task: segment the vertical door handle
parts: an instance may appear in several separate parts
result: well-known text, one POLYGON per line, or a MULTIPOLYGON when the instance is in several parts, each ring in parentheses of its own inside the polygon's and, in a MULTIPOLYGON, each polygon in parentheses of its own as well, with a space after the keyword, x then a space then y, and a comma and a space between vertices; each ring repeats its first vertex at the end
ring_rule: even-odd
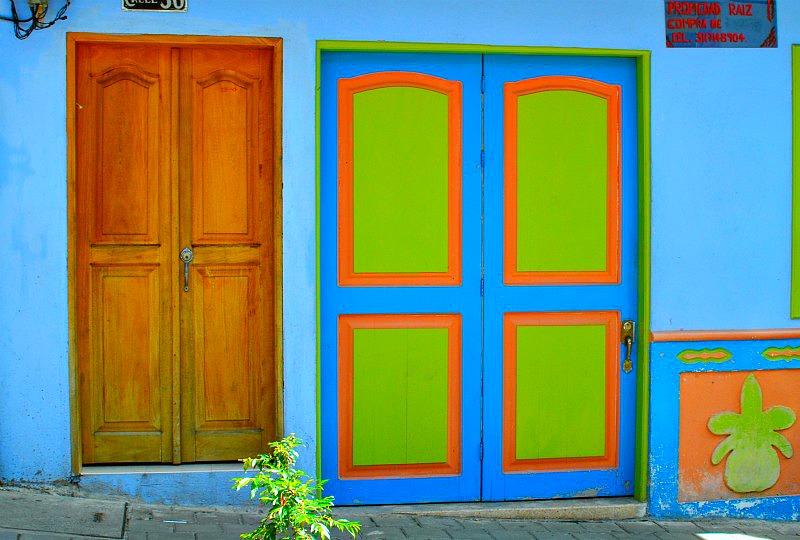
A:
POLYGON ((635 322, 630 320, 625 320, 622 324, 621 337, 622 343, 624 343, 626 347, 626 356, 623 365, 623 371, 628 374, 632 369, 632 363, 631 358, 632 346, 635 340, 635 322))
POLYGON ((189 290, 189 265, 193 259, 193 251, 189 247, 185 247, 180 253, 179 257, 184 264, 184 285, 183 290, 188 293, 189 290))

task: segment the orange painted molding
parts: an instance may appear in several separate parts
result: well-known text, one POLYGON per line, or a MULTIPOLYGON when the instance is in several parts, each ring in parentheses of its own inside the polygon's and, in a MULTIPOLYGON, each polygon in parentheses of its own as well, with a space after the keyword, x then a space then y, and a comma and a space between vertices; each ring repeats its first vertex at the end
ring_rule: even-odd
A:
POLYGON ((338 450, 339 478, 366 478, 370 479, 441 476, 455 476, 461 473, 461 355, 461 314, 427 314, 423 315, 407 314, 339 315, 338 434, 338 450), (377 329, 446 328, 448 332, 448 346, 447 449, 447 460, 442 463, 369 465, 357 466, 353 464, 353 382, 354 378, 353 363, 353 343, 354 329, 377 329))
POLYGON ((588 79, 571 76, 545 76, 504 84, 504 138, 505 142, 504 163, 505 178, 504 183, 504 283, 511 285, 578 284, 616 284, 620 283, 621 205, 621 132, 620 87, 588 79), (518 131, 518 98, 529 94, 557 90, 571 90, 597 96, 607 101, 608 172, 606 261, 607 267, 605 271, 521 271, 517 269, 517 231, 518 131))
POLYGON ((554 312, 504 313, 503 344, 503 415, 502 468, 504 473, 522 473, 540 471, 559 471, 615 468, 618 464, 619 405, 620 319, 618 311, 594 311, 590 312, 554 312), (606 326, 606 410, 605 453, 601 456, 535 459, 517 459, 516 447, 517 327, 524 326, 600 325, 606 326))
POLYGON ((665 331, 651 331, 650 338, 650 342, 679 342, 712 341, 737 341, 760 340, 789 339, 800 339, 800 328, 796 329, 778 329, 756 330, 709 330, 665 331))
POLYGON ((376 286, 447 285, 456 286, 461 284, 461 245, 462 116, 462 82, 448 80, 425 74, 410 72, 380 72, 339 80, 338 97, 338 130, 339 135, 338 162, 339 183, 338 188, 339 286, 376 286), (353 98, 355 93, 387 87, 408 87, 419 88, 441 93, 448 96, 448 271, 408 273, 392 272, 354 272, 354 226, 353 221, 354 169, 353 98))

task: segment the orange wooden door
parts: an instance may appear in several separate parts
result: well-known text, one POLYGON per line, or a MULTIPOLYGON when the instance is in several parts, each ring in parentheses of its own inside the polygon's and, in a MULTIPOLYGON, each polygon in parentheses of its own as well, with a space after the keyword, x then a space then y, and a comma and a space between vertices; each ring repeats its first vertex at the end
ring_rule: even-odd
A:
POLYGON ((189 246, 194 252, 187 292, 181 289, 182 351, 182 402, 181 451, 183 461, 225 460, 263 451, 275 433, 274 416, 267 413, 275 409, 274 368, 265 361, 273 349, 273 269, 271 249, 272 227, 272 121, 269 104, 273 102, 270 58, 263 50, 221 47, 184 49, 180 53, 180 153, 181 175, 180 206, 180 247, 189 246))
POLYGON ((269 48, 243 46, 79 43, 76 52, 76 263, 77 345, 83 463, 215 461, 230 460, 263 451, 276 434, 276 383, 274 354, 273 165, 273 115, 272 54, 269 48), (179 252, 185 247, 194 251, 187 281, 179 252))

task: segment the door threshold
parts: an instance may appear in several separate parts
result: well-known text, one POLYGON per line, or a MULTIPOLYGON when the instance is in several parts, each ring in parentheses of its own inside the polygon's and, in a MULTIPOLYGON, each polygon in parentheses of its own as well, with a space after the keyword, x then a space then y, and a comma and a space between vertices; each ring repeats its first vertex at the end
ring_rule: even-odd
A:
POLYGON ((137 464, 115 465, 95 465, 83 466, 81 470, 81 476, 87 476, 113 474, 133 474, 198 473, 227 472, 239 472, 243 470, 241 462, 221 462, 219 463, 195 463, 175 465, 169 464, 137 464))
POLYGON ((342 507, 334 512, 353 519, 363 515, 410 514, 418 516, 431 516, 467 518, 516 519, 556 520, 570 521, 635 519, 645 517, 647 504, 630 497, 601 497, 596 498, 525 501, 449 503, 342 507))

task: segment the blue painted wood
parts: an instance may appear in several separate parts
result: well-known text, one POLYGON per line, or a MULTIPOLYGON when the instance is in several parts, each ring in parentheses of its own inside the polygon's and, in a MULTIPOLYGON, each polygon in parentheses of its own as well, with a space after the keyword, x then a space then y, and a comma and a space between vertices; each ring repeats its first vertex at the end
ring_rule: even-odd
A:
POLYGON ((366 504, 479 500, 480 494, 481 314, 480 287, 481 255, 481 171, 479 166, 481 137, 481 97, 480 92, 481 56, 475 55, 323 52, 321 65, 320 172, 320 281, 321 295, 320 324, 321 346, 321 476, 329 480, 325 493, 334 495, 337 504, 366 504), (463 263, 462 286, 455 287, 338 287, 337 278, 337 83, 339 79, 380 71, 408 71, 428 74, 463 83, 463 183, 462 187, 463 235, 463 263), (457 476, 425 478, 402 478, 371 480, 346 480, 338 478, 337 365, 337 323, 339 315, 346 313, 460 313, 462 317, 462 449, 461 474, 457 476))
POLYGON ((527 57, 512 55, 486 55, 484 61, 485 83, 485 211, 484 418, 483 497, 487 500, 508 500, 528 498, 551 498, 632 494, 634 482, 634 433, 636 369, 627 374, 620 372, 620 403, 619 464, 617 469, 503 474, 501 464, 502 426, 503 312, 619 310, 621 319, 637 319, 637 197, 638 177, 636 79, 635 63, 632 59, 571 57, 527 57), (622 134, 622 257, 620 285, 548 286, 505 286, 503 279, 503 83, 549 75, 569 75, 587 78, 621 86, 622 134))
POLYGON ((322 52, 320 140, 320 206, 321 476, 329 480, 325 491, 335 496, 337 504, 365 504, 541 498, 631 494, 633 489, 634 416, 636 371, 621 376, 620 467, 614 470, 504 475, 500 469, 502 404, 502 318, 504 312, 619 310, 622 319, 635 319, 637 310, 637 132, 635 63, 629 59, 533 57, 495 55, 322 52), (463 82, 463 281, 460 287, 337 287, 337 80, 376 71, 416 71, 463 82), (502 284, 503 234, 502 193, 502 83, 536 75, 578 75, 622 86, 623 148, 623 213, 622 285, 507 287, 502 284), (463 326, 462 449, 461 475, 451 477, 348 480, 338 478, 337 355, 337 319, 343 313, 461 313, 463 326), (481 102, 481 73, 486 71, 485 103, 481 102), (482 141, 485 145, 485 179, 481 170, 482 141), (485 274, 485 305, 481 293, 481 278, 485 274), (485 453, 481 463, 481 436, 485 453))

